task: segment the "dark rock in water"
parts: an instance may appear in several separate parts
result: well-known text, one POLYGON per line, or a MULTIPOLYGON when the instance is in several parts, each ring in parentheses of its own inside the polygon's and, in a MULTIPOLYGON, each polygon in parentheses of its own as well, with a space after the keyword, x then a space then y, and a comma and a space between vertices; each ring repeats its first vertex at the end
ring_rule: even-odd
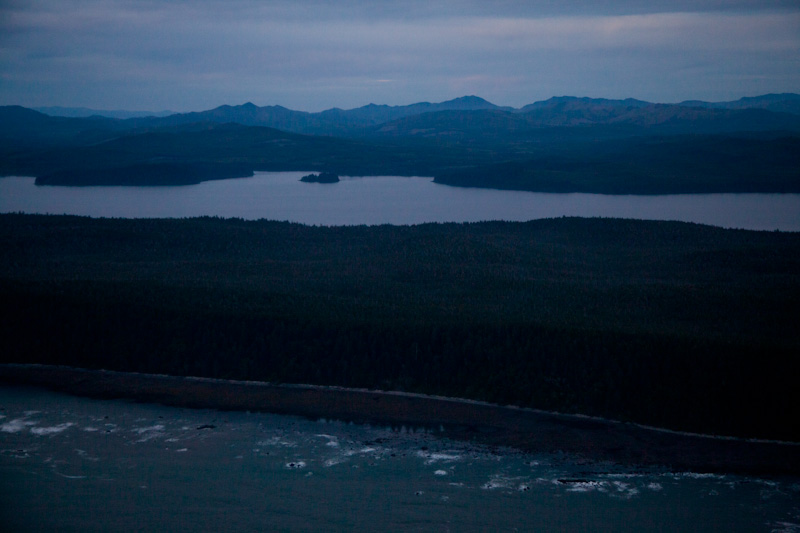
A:
POLYGON ((318 174, 310 174, 303 177, 299 180, 303 182, 322 183, 336 183, 340 181, 339 176, 336 174, 328 172, 322 172, 318 174))
POLYGON ((209 424, 205 424, 197 427, 198 430, 211 429, 215 429, 216 427, 215 425, 209 424))

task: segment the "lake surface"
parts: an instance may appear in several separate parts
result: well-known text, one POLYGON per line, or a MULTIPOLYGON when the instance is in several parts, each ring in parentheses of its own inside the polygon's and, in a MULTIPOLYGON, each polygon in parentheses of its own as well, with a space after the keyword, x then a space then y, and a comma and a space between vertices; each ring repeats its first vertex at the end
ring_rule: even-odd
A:
POLYGON ((564 216, 605 217, 687 221, 726 227, 765 230, 800 231, 800 194, 718 194, 654 196, 538 193, 452 187, 433 183, 431 178, 384 177, 344 178, 337 184, 302 183, 298 179, 308 172, 264 172, 248 178, 204 182, 197 185, 177 187, 36 187, 33 178, 15 177, 0 178, 0 212, 21 212, 133 218, 211 216, 283 220, 313 225, 414 224, 429 222, 473 222, 487 220, 523 221, 564 216))
POLYGON ((265 414, 193 410, 107 400, 84 399, 36 389, 0 386, 0 530, 19 531, 547 531, 800 531, 800 478, 765 479, 754 477, 666 471, 655 469, 631 471, 611 463, 577 463, 566 456, 524 454, 504 449, 493 449, 445 440, 434 431, 358 425, 265 414))

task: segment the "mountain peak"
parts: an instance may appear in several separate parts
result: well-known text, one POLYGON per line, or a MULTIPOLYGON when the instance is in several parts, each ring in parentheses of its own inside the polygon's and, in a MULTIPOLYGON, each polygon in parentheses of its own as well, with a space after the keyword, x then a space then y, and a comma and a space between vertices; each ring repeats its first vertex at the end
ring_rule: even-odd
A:
POLYGON ((480 97, 473 95, 468 95, 449 100, 438 104, 438 106, 453 109, 479 109, 496 108, 497 106, 480 97))
POLYGON ((526 113, 534 111, 555 110, 561 110, 568 109, 572 110, 605 109, 605 110, 614 109, 621 111, 633 108, 640 108, 652 105, 648 102, 631 98, 620 100, 601 98, 566 96, 557 96, 544 100, 535 102, 527 105, 520 109, 521 112, 526 113))
POLYGON ((455 101, 474 103, 489 103, 488 101, 478 96, 474 95, 468 95, 460 97, 450 100, 450 102, 457 102, 455 101))

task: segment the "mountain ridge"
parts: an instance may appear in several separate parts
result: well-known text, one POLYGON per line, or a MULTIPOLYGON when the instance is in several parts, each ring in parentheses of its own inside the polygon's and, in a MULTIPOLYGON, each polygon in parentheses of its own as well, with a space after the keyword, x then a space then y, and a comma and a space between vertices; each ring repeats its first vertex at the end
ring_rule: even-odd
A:
MULTIPOLYGON (((598 103, 631 103, 645 105, 662 103, 690 107, 707 107, 730 108, 764 107, 779 102, 800 102, 800 93, 767 93, 762 95, 742 97, 736 100, 714 102, 694 99, 677 102, 658 102, 642 100, 630 97, 618 99, 599 97, 562 95, 536 101, 517 108, 510 106, 499 106, 477 95, 467 95, 436 103, 424 101, 403 105, 394 105, 370 103, 359 107, 346 109, 338 107, 329 108, 315 113, 301 110, 296 111, 311 114, 324 114, 330 112, 347 112, 370 108, 406 108, 418 106, 438 106, 465 101, 473 101, 482 103, 487 107, 518 111, 524 111, 528 108, 538 107, 551 102, 571 100, 592 101, 598 103)), ((121 109, 105 110, 83 107, 57 106, 45 106, 33 107, 21 106, 55 117, 80 118, 95 116, 121 119, 151 117, 161 118, 177 114, 199 113, 204 111, 177 112, 168 110, 158 111, 146 111, 121 109)), ((239 105, 245 107, 285 107, 278 104, 259 106, 249 101, 239 105)), ((224 104, 216 107, 238 107, 234 104, 224 104)))
POLYGON ((136 118, 152 116, 157 117, 162 117, 171 115, 177 112, 169 110, 154 111, 126 110, 122 109, 106 110, 102 110, 84 107, 44 106, 46 107, 35 107, 30 109, 52 116, 57 116, 71 118, 86 118, 95 116, 102 117, 120 119, 136 118))
MULTIPOLYGON (((515 130, 536 127, 593 125, 625 125, 651 127, 662 125, 677 129, 681 121, 726 122, 720 126, 706 124, 698 129, 699 133, 743 130, 794 129, 800 126, 800 105, 796 113, 767 109, 766 96, 737 101, 737 107, 691 106, 647 102, 631 98, 619 100, 597 98, 564 96, 533 103, 518 109, 498 106, 482 98, 472 95, 437 103, 421 102, 405 106, 393 106, 372 104, 348 110, 332 109, 316 113, 292 110, 281 106, 259 106, 249 103, 238 106, 222 106, 203 112, 174 115, 160 119, 130 119, 139 125, 156 126, 201 121, 234 122, 250 126, 264 126, 302 134, 338 136, 365 136, 377 132, 386 134, 386 125, 411 118, 423 122, 433 119, 432 114, 446 113, 458 120, 464 119, 456 113, 478 116, 491 116, 489 112, 505 113, 524 117, 524 119, 508 118, 507 122, 517 124, 515 130), (787 115, 781 118, 771 115, 754 115, 754 111, 787 115)), ((425 130, 431 126, 420 126, 412 129, 425 130)))
POLYGON ((734 101, 718 102, 709 102, 698 100, 690 100, 682 102, 678 105, 694 107, 706 107, 728 109, 763 109, 768 111, 783 112, 795 114, 800 114, 800 94, 790 93, 771 93, 753 97, 744 97, 734 101))
POLYGON ((279 105, 259 107, 251 102, 239 105, 224 105, 205 111, 175 114, 164 117, 145 117, 118 119, 98 116, 84 117, 56 117, 19 106, 0 106, 0 142, 10 147, 47 142, 87 144, 108 140, 122 133, 134 133, 199 124, 218 124, 233 123, 245 126, 265 127, 307 135, 364 138, 375 136, 440 137, 455 139, 507 136, 544 128, 563 127, 567 128, 599 126, 620 129, 625 136, 631 128, 648 130, 648 134, 688 134, 731 133, 745 131, 800 131, 800 114, 768 109, 795 101, 800 105, 800 95, 785 94, 752 97, 718 105, 701 105, 694 101, 687 101, 693 105, 671 104, 655 104, 630 98, 618 100, 565 96, 555 97, 516 109, 498 106, 476 96, 467 96, 439 103, 422 102, 405 106, 392 106, 372 104, 349 110, 332 109, 316 113, 292 110, 279 105))

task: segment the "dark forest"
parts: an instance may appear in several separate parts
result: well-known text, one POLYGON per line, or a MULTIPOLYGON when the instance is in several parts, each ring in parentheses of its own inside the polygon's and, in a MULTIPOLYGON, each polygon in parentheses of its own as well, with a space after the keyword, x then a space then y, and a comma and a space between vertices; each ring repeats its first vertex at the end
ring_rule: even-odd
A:
POLYGON ((420 392, 612 418, 695 432, 800 441, 798 388, 800 337, 796 325, 800 310, 800 234, 730 230, 685 223, 569 218, 518 223, 436 224, 409 226, 310 227, 291 223, 229 219, 131 220, 0 214, 0 294, 4 318, 0 324, 0 362, 55 364, 129 371, 291 383, 306 383, 420 392))

